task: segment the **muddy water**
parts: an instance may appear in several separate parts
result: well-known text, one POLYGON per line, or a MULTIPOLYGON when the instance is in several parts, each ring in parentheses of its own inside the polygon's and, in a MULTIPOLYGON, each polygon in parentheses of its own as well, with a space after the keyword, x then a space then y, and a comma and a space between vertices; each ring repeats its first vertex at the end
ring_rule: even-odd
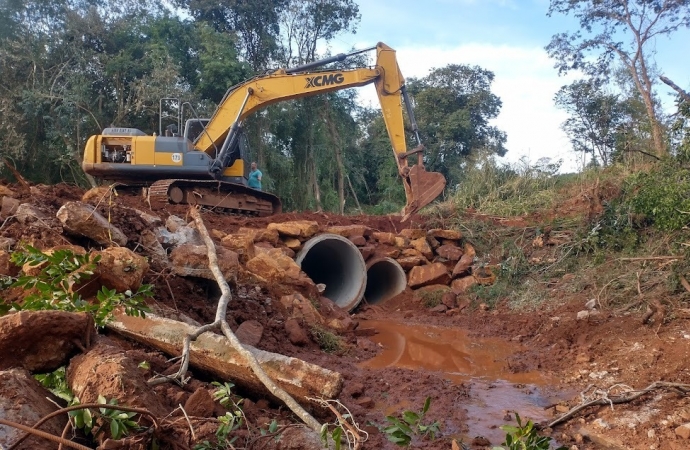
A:
POLYGON ((507 366, 507 358, 522 348, 519 344, 493 338, 469 338, 467 332, 460 329, 369 320, 361 323, 359 328, 371 328, 378 332, 369 339, 383 347, 383 352, 360 365, 371 369, 393 367, 440 372, 443 376, 456 383, 464 383, 471 387, 471 403, 462 406, 467 410, 469 432, 462 437, 471 439, 476 436, 484 436, 495 445, 502 443, 505 433, 497 427, 507 423, 506 411, 516 411, 523 417, 537 422, 550 418, 543 408, 559 400, 548 387, 558 382, 539 372, 512 373, 507 366))

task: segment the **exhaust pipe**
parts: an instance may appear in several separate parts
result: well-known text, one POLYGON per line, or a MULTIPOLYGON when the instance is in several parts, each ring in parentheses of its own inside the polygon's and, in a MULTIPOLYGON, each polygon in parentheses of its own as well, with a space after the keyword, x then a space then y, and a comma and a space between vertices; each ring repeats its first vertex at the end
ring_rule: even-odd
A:
POLYGON ((304 272, 316 283, 325 284, 326 288, 323 295, 330 299, 340 307, 349 312, 357 306, 363 297, 367 280, 367 272, 365 263, 359 250, 350 240, 335 234, 322 234, 311 239, 305 243, 295 260, 304 272))
POLYGON ((364 296, 367 303, 371 305, 384 302, 404 291, 407 284, 406 274, 398 262, 391 258, 386 257, 370 261, 367 265, 367 283, 364 296))

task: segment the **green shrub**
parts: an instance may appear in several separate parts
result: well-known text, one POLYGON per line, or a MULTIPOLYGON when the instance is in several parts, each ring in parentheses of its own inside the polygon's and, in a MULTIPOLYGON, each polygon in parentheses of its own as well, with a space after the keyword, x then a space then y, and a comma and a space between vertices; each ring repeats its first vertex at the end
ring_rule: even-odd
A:
MULTIPOLYGON (((501 447, 493 447, 493 450, 549 450, 551 447, 551 440, 549 437, 539 436, 537 430, 532 422, 528 420, 523 426, 520 416, 516 413, 516 419, 518 426, 504 425, 499 428, 507 433, 505 440, 501 447)), ((560 447, 555 450, 567 450, 567 447, 560 447)))
POLYGON ((399 446, 410 446, 414 435, 425 437, 429 437, 432 441, 440 431, 440 424, 437 420, 432 423, 424 423, 423 420, 430 407, 431 402, 431 398, 427 397, 421 410, 418 412, 408 410, 403 412, 400 416, 387 416, 386 420, 391 424, 383 429, 383 431, 389 440, 399 446))
POLYGON ((15 279, 6 276, 2 283, 2 288, 13 287, 21 288, 29 292, 21 303, 8 303, 0 298, 0 314, 22 310, 57 310, 73 312, 89 312, 98 326, 103 326, 113 318, 113 309, 122 306, 127 315, 142 316, 149 311, 144 300, 152 296, 153 289, 152 285, 143 285, 135 292, 127 291, 119 293, 104 286, 96 295, 96 302, 92 303, 83 298, 77 287, 92 276, 100 258, 89 254, 78 255, 69 250, 58 250, 49 255, 31 246, 26 247, 11 254, 11 262, 19 267, 27 265, 41 270, 35 275, 22 275, 15 279))
POLYGON ((328 353, 339 353, 345 351, 345 346, 340 337, 324 327, 317 325, 311 326, 311 334, 314 340, 322 350, 328 353))
POLYGON ((432 308, 441 304, 443 296, 448 291, 443 289, 437 289, 430 291, 425 291, 420 294, 420 296, 423 305, 427 308, 432 308))
POLYGON ((668 160, 648 172, 640 172, 626 179, 625 192, 626 201, 633 213, 639 215, 659 229, 665 231, 678 230, 690 223, 690 169, 680 166, 676 160, 668 160))

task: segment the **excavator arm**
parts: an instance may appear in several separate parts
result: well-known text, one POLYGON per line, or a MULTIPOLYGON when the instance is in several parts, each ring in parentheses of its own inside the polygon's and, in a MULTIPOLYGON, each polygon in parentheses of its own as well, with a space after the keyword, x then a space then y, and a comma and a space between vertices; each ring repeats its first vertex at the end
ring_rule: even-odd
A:
POLYGON ((405 90, 405 82, 398 66, 394 50, 382 43, 376 45, 377 57, 375 67, 338 70, 312 71, 317 67, 333 62, 343 60, 353 54, 343 54, 290 69, 281 69, 270 74, 253 78, 230 89, 222 101, 207 125, 194 144, 195 149, 206 153, 215 158, 210 171, 220 174, 229 164, 229 154, 235 143, 242 121, 256 111, 278 102, 326 93, 371 84, 375 85, 382 112, 400 175, 403 181, 406 197, 406 205, 403 211, 404 220, 440 195, 445 186, 445 179, 441 173, 426 172, 423 165, 423 151, 412 109, 405 90), (403 116, 403 97, 417 142, 417 148, 408 151, 406 141, 403 116), (416 164, 410 166, 408 156, 417 155, 416 164))

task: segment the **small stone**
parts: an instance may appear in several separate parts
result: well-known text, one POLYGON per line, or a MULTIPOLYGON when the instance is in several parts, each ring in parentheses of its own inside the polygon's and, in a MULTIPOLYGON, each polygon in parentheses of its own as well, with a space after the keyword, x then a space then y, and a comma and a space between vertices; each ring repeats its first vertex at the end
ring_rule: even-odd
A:
POLYGON ((378 332, 377 330, 373 328, 358 328, 352 331, 355 336, 366 337, 373 336, 379 333, 378 332))
POLYGON ((585 363, 589 363, 591 361, 591 357, 590 356, 586 354, 581 353, 577 355, 576 360, 575 362, 579 364, 585 363))
POLYGON ((441 304, 430 309, 429 311, 435 313, 445 313, 448 309, 447 305, 441 304))
POLYGON ((690 439, 690 423, 686 423, 677 427, 675 430, 675 434, 683 439, 690 439))
POLYGON ((446 292, 442 297, 441 302, 450 309, 454 308, 456 303, 456 296, 457 295, 452 292, 446 292))
POLYGON ((482 311, 486 311, 490 308, 489 307, 486 303, 482 303, 479 305, 479 309, 482 311))
POLYGON ((359 247, 361 247, 365 246, 367 242, 365 238, 362 236, 353 236, 355 237, 350 237, 349 240, 355 245, 359 247))
POLYGON ((590 311, 586 310, 582 310, 577 313, 577 320, 584 320, 588 319, 590 315, 590 311))
POLYGON ((648 437, 648 438, 653 439, 655 438, 656 434, 654 429, 649 429, 647 433, 648 437))
POLYGON ((569 411, 570 409, 567 405, 557 404, 555 407, 556 412, 559 413, 565 413, 569 411))
POLYGON ((373 352, 377 350, 377 348, 376 344, 367 338, 357 338, 357 348, 366 351, 371 351, 373 352))
POLYGON ((597 303, 595 298, 588 300, 585 305, 585 307, 589 310, 593 310, 596 306, 597 303))
POLYGON ((235 334, 239 341, 244 344, 256 347, 262 338, 264 329, 260 322, 253 320, 246 320, 248 321, 242 322, 235 332, 235 334))
POLYGON ((365 388, 363 384, 361 383, 355 382, 350 384, 349 384, 345 387, 345 391, 350 394, 353 398, 357 398, 363 395, 365 388))
POLYGON ((454 230, 433 229, 428 231, 428 235, 438 239, 454 240, 458 240, 462 238, 462 234, 458 231, 454 230))
POLYGON ((284 327, 288 336, 288 340, 294 345, 301 346, 308 344, 310 340, 305 330, 301 326, 297 319, 289 319, 285 322, 284 327))
POLYGON ((373 407, 375 403, 374 402, 372 398, 368 397, 362 397, 355 400, 355 403, 361 407, 366 408, 368 409, 373 407))
POLYGON ((491 445, 491 442, 486 438, 482 436, 478 436, 474 438, 473 438, 471 442, 471 446, 487 447, 491 445))
POLYGON ((184 409, 189 416, 204 417, 210 417, 212 414, 215 408, 214 400, 206 388, 198 388, 187 400, 184 405, 184 409))

